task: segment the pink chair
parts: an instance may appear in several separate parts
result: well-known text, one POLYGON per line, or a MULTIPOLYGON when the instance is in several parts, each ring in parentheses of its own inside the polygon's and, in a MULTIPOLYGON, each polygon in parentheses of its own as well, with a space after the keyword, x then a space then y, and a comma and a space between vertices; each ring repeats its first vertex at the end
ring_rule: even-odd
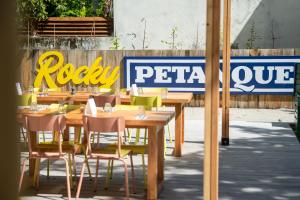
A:
POLYGON ((115 106, 117 103, 117 97, 114 95, 109 95, 105 94, 103 95, 99 95, 91 96, 94 100, 97 107, 104 107, 105 105, 105 103, 109 103, 112 105, 110 106, 115 106))
MULTIPOLYGON (((104 94, 100 95, 96 95, 94 96, 92 95, 89 97, 93 98, 97 107, 104 107, 105 105, 105 103, 110 103, 113 107, 118 103, 118 99, 117 99, 116 95, 104 94)), ((93 134, 92 137, 92 143, 95 143, 95 134, 93 134)), ((99 143, 100 132, 99 134, 98 132, 97 137, 97 143, 99 143)))
MULTIPOLYGON (((121 161, 123 163, 125 172, 125 189, 126 197, 129 198, 128 175, 127 165, 124 159, 125 156, 130 155, 132 174, 132 183, 134 187, 134 171, 132 158, 132 154, 131 150, 122 149, 122 145, 123 141, 122 140, 125 128, 125 121, 123 117, 101 117, 83 116, 83 124, 87 140, 86 151, 86 159, 93 159, 97 160, 96 163, 96 173, 94 185, 94 191, 96 191, 97 186, 97 182, 99 163, 101 159, 110 161, 117 160, 121 161), (108 133, 112 133, 113 132, 117 133, 117 141, 105 147, 91 145, 91 135, 93 132, 108 133)), ((85 166, 87 162, 83 162, 83 166, 82 167, 76 195, 76 199, 78 199, 80 194, 81 188, 84 172, 85 166)))
MULTIPOLYGON (((25 170, 25 163, 27 159, 37 159, 38 163, 41 158, 54 159, 61 159, 65 161, 66 171, 67 183, 67 187, 68 199, 70 200, 71 198, 70 180, 71 178, 69 171, 69 165, 68 161, 65 157, 66 153, 62 144, 61 137, 58 137, 58 141, 56 147, 57 148, 51 148, 43 150, 37 147, 34 149, 31 143, 30 133, 34 132, 43 131, 59 132, 61 135, 66 127, 66 124, 64 115, 48 115, 40 116, 28 115, 24 117, 24 125, 27 130, 29 156, 23 161, 22 166, 22 170, 20 179, 19 184, 19 192, 20 192, 22 184, 24 174, 25 170)), ((36 165, 34 179, 37 183, 36 187, 38 187, 38 182, 39 177, 38 176, 39 164, 36 165)))

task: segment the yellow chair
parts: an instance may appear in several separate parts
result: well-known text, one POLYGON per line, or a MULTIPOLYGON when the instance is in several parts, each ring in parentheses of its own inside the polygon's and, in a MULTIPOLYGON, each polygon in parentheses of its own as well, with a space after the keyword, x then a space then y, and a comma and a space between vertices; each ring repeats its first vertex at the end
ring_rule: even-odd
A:
POLYGON ((40 90, 40 88, 33 88, 33 92, 36 93, 38 93, 40 90))
MULTIPOLYGON (((162 103, 161 102, 161 98, 158 96, 152 96, 148 97, 144 96, 131 96, 131 105, 135 105, 144 106, 145 110, 152 110, 153 107, 161 107, 162 103)), ((140 129, 137 129, 136 136, 136 143, 138 143, 140 139, 140 129)), ((144 140, 144 144, 146 144, 147 136, 147 129, 145 129, 144 140)))
POLYGON ((61 92, 63 90, 60 88, 48 88, 48 90, 47 88, 48 92, 61 92))
MULTIPOLYGON (((162 96, 167 95, 168 91, 168 89, 166 88, 148 88, 142 87, 144 88, 141 88, 143 93, 146 94, 159 95, 157 96, 161 95, 161 97, 164 97, 162 96)), ((169 139, 169 143, 172 143, 173 140, 172 137, 170 130, 170 127, 168 123, 167 128, 167 130, 169 139)))
POLYGON ((99 88, 99 92, 102 93, 109 93, 113 91, 111 88, 99 88))
MULTIPOLYGON (((126 143, 122 144, 122 149, 126 149, 131 151, 133 155, 134 154, 141 154, 142 156, 142 164, 144 180, 144 185, 146 189, 147 187, 147 180, 145 162, 145 156, 144 156, 147 152, 147 144, 137 144, 136 142, 132 142, 125 139, 126 143)), ((107 173, 106 180, 106 184, 105 188, 107 189, 109 184, 109 180, 112 179, 113 167, 113 161, 108 163, 107 173)), ((141 106, 131 105, 116 105, 115 108, 117 110, 139 110, 141 106)), ((113 148, 113 146, 111 147, 107 147, 109 148, 113 148)), ((127 129, 127 133, 129 130, 130 129, 127 129)))
MULTIPOLYGON (((162 103, 161 98, 160 96, 131 96, 131 105, 144 106, 145 110, 149 110, 151 111, 153 107, 157 107, 155 108, 161 107, 162 103)), ((136 140, 135 144, 139 143, 140 137, 140 129, 137 129, 136 136, 136 140)), ((145 129, 144 141, 143 142, 145 146, 147 142, 147 129, 145 129)), ((164 155, 165 157, 166 149, 166 137, 164 137, 164 155)), ((146 187, 146 174, 144 174, 145 184, 145 189, 146 187)), ((143 167, 145 167, 144 164, 144 160, 143 163, 143 167)))
MULTIPOLYGON (((142 105, 144 106, 146 110, 152 110, 153 107, 155 107, 157 108, 162 106, 161 96, 149 96, 151 97, 145 96, 131 96, 131 104, 134 105, 142 105)), ((136 142, 139 142, 140 134, 139 136, 140 132, 138 128, 136 136, 136 142)), ((147 137, 147 128, 145 131, 144 144, 146 143, 147 137)), ((165 146, 164 151, 164 156, 166 152, 166 136, 164 139, 165 146)), ((169 126, 170 125, 167 125, 169 134, 169 137, 171 137, 169 126)))
POLYGON ((168 90, 167 88, 144 88, 146 87, 142 88, 142 92, 145 93, 154 93, 158 95, 159 94, 167 94, 168 90))
POLYGON ((30 106, 32 101, 32 94, 25 94, 21 95, 18 95, 17 98, 17 105, 20 106, 30 106))
MULTIPOLYGON (((32 96, 34 95, 30 94, 24 94, 22 95, 18 95, 17 98, 17 106, 30 106, 32 102, 32 96)), ((26 131, 22 126, 20 123, 20 131, 23 137, 23 139, 25 143, 26 146, 27 139, 26 135, 26 131)), ((34 99, 36 100, 36 95, 34 99)))

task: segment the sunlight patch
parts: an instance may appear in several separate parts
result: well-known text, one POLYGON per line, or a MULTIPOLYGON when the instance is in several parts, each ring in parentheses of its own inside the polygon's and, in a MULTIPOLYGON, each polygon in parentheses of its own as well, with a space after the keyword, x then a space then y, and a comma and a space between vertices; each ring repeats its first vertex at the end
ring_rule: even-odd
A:
POLYGON ((248 187, 240 189, 244 192, 251 193, 255 193, 262 192, 264 191, 260 188, 252 187, 248 187))

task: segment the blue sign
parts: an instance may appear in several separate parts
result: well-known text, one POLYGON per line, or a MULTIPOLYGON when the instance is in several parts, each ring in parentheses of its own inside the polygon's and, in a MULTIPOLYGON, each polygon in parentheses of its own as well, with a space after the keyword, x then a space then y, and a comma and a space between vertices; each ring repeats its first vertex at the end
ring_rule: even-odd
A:
MULTIPOLYGON (((124 84, 126 88, 130 88, 131 84, 135 84, 139 87, 165 87, 169 89, 169 91, 176 91, 200 93, 204 93, 205 89, 205 57, 124 57, 124 84)), ((279 94, 292 95, 294 90, 295 65, 300 62, 300 56, 273 56, 243 57, 232 57, 231 60, 230 92, 233 94, 279 94)), ((222 60, 220 60, 220 71, 219 75, 220 81, 220 92, 222 89, 222 60)))

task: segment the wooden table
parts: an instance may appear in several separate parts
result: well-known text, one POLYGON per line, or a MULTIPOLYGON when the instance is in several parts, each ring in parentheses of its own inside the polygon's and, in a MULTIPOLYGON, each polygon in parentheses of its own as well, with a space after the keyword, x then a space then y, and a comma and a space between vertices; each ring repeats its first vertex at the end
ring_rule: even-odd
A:
MULTIPOLYGON (((190 102, 192 99, 193 95, 192 93, 176 92, 168 92, 167 96, 162 98, 162 104, 165 105, 170 106, 174 106, 175 108, 175 115, 176 113, 175 122, 175 148, 173 154, 177 157, 181 157, 182 155, 182 146, 184 143, 184 110, 185 104, 190 102)), ((130 102, 130 96, 128 95, 124 95, 122 96, 121 97, 121 103, 129 104, 130 102)), ((148 93, 144 94, 144 96, 148 96, 155 95, 154 93, 148 93)))
MULTIPOLYGON (((174 106, 176 115, 175 120, 175 148, 173 154, 177 157, 182 157, 182 146, 184 143, 184 108, 185 104, 191 102, 193 95, 192 93, 178 92, 168 92, 167 96, 162 98, 162 104, 169 106, 174 106)), ((82 103, 86 103, 87 99, 92 94, 88 92, 78 92, 74 95, 71 95, 70 92, 61 92, 63 93, 56 92, 52 92, 47 96, 37 97, 38 103, 50 103, 48 102, 56 103, 64 96, 65 100, 68 100, 73 102, 76 104, 82 103), (58 100, 55 99, 56 96, 58 100)), ((120 99, 122 104, 130 104, 130 95, 120 95, 121 99, 120 99)), ((160 94, 154 93, 146 93, 145 96, 149 95, 156 95, 160 96, 160 94)))
MULTIPOLYGON (((164 176, 164 126, 175 116, 175 112, 162 112, 146 111, 147 118, 142 120, 136 119, 137 111, 120 110, 111 113, 99 112, 98 113, 99 116, 123 116, 125 119, 125 123, 126 127, 131 128, 148 128, 148 170, 147 177, 147 199, 157 199, 159 193, 162 187, 164 176)), ((83 112, 79 109, 71 111, 66 114, 66 122, 68 126, 82 126, 82 118, 83 112)), ((19 120, 24 114, 28 114, 31 112, 27 109, 22 109, 24 110, 19 110, 18 115, 19 120)), ((52 112, 48 110, 44 110, 46 111, 41 111, 35 114, 42 115, 46 115, 52 112)), ((30 162, 30 171, 34 170, 34 160, 30 162)), ((32 137, 31 136, 32 144, 36 144, 36 137, 32 137)), ((36 134, 31 135, 36 136, 36 134)), ((74 137, 78 137, 78 135, 74 137)))

